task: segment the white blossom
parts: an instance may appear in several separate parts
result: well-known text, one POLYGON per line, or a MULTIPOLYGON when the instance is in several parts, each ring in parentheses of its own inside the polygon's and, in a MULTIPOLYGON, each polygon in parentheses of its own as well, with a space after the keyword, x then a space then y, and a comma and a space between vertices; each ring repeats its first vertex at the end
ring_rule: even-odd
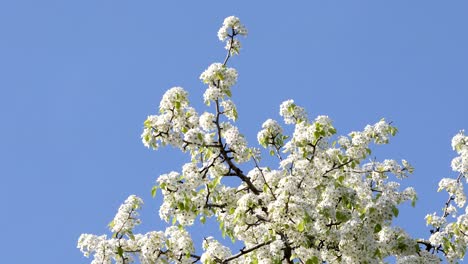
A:
POLYGON ((370 155, 374 144, 387 144, 398 130, 383 119, 360 130, 353 131, 346 136, 339 136, 328 115, 320 115, 310 121, 304 108, 296 105, 293 100, 284 101, 280 106, 280 113, 286 124, 293 124, 294 128, 286 131, 273 119, 266 120, 257 135, 258 142, 280 160, 277 165, 262 161, 262 153, 256 148, 249 148, 245 136, 233 122, 237 117, 237 108, 231 100, 231 88, 237 81, 237 71, 226 66, 230 56, 239 53, 241 45, 236 35, 246 35, 247 31, 237 17, 227 17, 218 33, 220 40, 225 41, 228 52, 225 63, 213 63, 199 76, 208 87, 202 96, 206 104, 215 103, 213 112, 204 112, 200 115, 189 103, 187 91, 180 87, 172 87, 162 97, 158 113, 147 117, 141 136, 144 146, 155 149, 169 144, 188 154, 189 158, 181 168, 181 172, 173 171, 159 176, 152 190, 153 196, 158 189, 162 194, 162 204, 159 209, 159 217, 168 223, 166 230, 134 234, 135 227, 140 223, 138 212, 144 202, 135 195, 129 196, 119 209, 109 226, 113 236, 85 234, 80 235, 77 246, 86 257, 92 257, 92 263, 130 263, 137 261, 143 264, 166 263, 219 263, 227 260, 231 263, 277 263, 289 261, 300 263, 383 263, 393 256, 397 263, 441 263, 440 256, 449 263, 455 263, 464 257, 468 244, 468 211, 462 178, 468 175, 468 138, 462 131, 452 138, 452 147, 457 154, 450 164, 459 177, 440 179, 438 191, 447 191, 448 199, 441 212, 426 215, 426 223, 432 230, 426 239, 415 239, 394 223, 402 203, 410 200, 413 206, 418 197, 413 186, 402 190, 403 180, 415 170, 407 160, 379 159, 370 155), (198 219, 202 222, 217 221, 223 236, 243 243, 245 248, 233 253, 229 247, 210 236, 201 241, 204 251, 197 255, 188 227, 198 219))
POLYGON ((227 129, 226 129, 222 136, 225 138, 226 142, 229 146, 234 152, 233 155, 237 161, 242 162, 248 161, 250 152, 248 146, 247 148, 247 143, 244 136, 240 133, 237 127, 231 127, 227 129))
POLYGON ((188 93, 181 87, 174 87, 170 89, 164 94, 162 99, 160 103, 160 107, 161 111, 172 109, 178 109, 186 107, 188 104, 188 93))
POLYGON ((235 104, 230 100, 225 100, 221 102, 221 105, 223 109, 223 113, 230 119, 235 121, 237 118, 237 110, 235 104))
POLYGON ((278 124, 278 122, 272 119, 267 119, 262 125, 262 130, 258 132, 257 137, 258 143, 264 147, 266 147, 269 145, 275 145, 276 147, 280 147, 284 144, 283 141, 285 139, 282 135, 283 131, 282 127, 278 124))
POLYGON ((214 263, 225 259, 231 256, 231 252, 229 248, 221 244, 216 240, 212 237, 208 237, 204 239, 203 244, 203 248, 205 251, 201 256, 201 257, 200 261, 205 264, 206 263, 214 263))
POLYGON ((304 108, 300 107, 295 104, 294 105, 294 100, 288 100, 283 102, 280 106, 280 115, 283 117, 286 124, 301 123, 299 122, 307 120, 307 117, 304 108))
POLYGON ((218 36, 219 40, 223 41, 231 35, 231 37, 233 33, 246 36, 247 34, 247 30, 244 25, 241 24, 239 18, 234 16, 232 16, 225 18, 225 19, 222 26, 219 30, 218 32, 218 36), (232 30, 235 32, 230 32, 230 30, 232 30))
POLYGON ((461 130, 460 132, 455 135, 452 139, 451 145, 453 149, 454 150, 458 152, 460 154, 461 151, 468 148, 468 137, 464 135, 464 130, 461 130))
POLYGON ((234 68, 229 68, 220 63, 213 63, 200 75, 200 79, 206 84, 210 86, 215 86, 221 89, 225 92, 228 88, 232 86, 236 83, 238 74, 234 68))
POLYGON ((138 214, 137 210, 140 209, 143 203, 142 199, 134 195, 130 195, 126 200, 120 207, 116 215, 110 225, 110 230, 115 233, 122 233, 131 232, 135 226, 141 223, 140 219, 138 218, 138 214))
POLYGON ((204 112, 200 117, 200 126, 206 131, 214 130, 216 127, 215 122, 215 118, 214 114, 208 112, 204 112))
POLYGON ((236 55, 240 53, 241 46, 241 42, 237 39, 228 39, 226 43, 225 49, 229 51, 230 55, 236 55))

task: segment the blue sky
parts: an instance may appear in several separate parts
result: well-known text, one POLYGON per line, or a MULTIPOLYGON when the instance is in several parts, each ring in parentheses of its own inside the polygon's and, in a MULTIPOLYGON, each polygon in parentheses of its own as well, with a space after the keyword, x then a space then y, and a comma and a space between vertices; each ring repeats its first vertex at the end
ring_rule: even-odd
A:
MULTIPOLYGON (((378 159, 408 159, 417 170, 403 185, 415 185, 420 200, 414 210, 403 205, 397 222, 416 236, 427 237, 424 216, 442 208, 446 194, 434 194, 439 178, 451 176, 450 162, 454 155, 450 147, 450 138, 461 129, 468 129, 468 37, 466 33, 468 5, 467 1, 374 1, 304 1, 278 2, 243 1, 231 2, 209 1, 124 1, 120 0, 34 1, 0 1, 0 116, 1 120, 0 155, 0 194, 2 237, 0 243, 3 263, 89 263, 76 248, 77 237, 82 233, 108 234, 106 226, 128 194, 137 194, 145 200, 140 232, 163 228, 157 212, 160 200, 150 198, 151 187, 159 174, 179 169, 186 159, 171 148, 156 152, 147 150, 140 142, 142 123, 147 115, 156 113, 161 96, 169 87, 182 86, 190 92, 190 100, 197 109, 204 110, 201 97, 205 87, 197 78, 210 63, 224 59, 224 46, 215 35, 225 16, 239 16, 249 30, 249 36, 244 40, 241 56, 233 59, 231 65, 238 69, 239 81, 232 91, 239 113, 239 126, 252 145, 256 145, 256 134, 265 119, 278 117, 278 105, 289 97, 306 108, 311 117, 321 114, 330 115, 339 133, 345 134, 385 117, 396 125, 400 132, 388 146, 378 147, 374 153, 378 159)), ((210 224, 202 227, 209 235, 217 229, 210 224)))

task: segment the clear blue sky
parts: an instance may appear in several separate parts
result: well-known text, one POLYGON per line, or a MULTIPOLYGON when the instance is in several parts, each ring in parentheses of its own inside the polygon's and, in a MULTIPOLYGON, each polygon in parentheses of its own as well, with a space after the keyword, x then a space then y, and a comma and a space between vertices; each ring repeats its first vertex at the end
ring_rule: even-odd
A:
MULTIPOLYGON (((416 168, 416 174, 403 185, 415 185, 420 197, 416 209, 402 208, 397 222, 416 236, 428 236, 424 215, 441 209, 447 194, 434 194, 439 178, 451 176, 450 162, 454 155, 450 147, 451 137, 460 129, 468 129, 468 1, 397 0, 393 1, 274 1, 124 1, 120 0, 34 1, 0 1, 0 171, 1 239, 2 263, 89 263, 76 248, 77 237, 82 233, 107 234, 106 224, 113 218, 120 203, 130 194, 140 195, 145 201, 140 232, 162 228, 157 211, 160 199, 150 199, 150 189, 159 174, 179 169, 185 159, 170 149, 155 153, 143 147, 139 138, 145 116, 156 112, 162 93, 172 86, 182 86, 188 90, 194 106, 203 110, 201 97, 204 87, 197 77, 210 63, 223 60, 224 48, 215 35, 225 16, 238 15, 250 31, 243 43, 242 54, 231 62, 239 70, 239 83, 232 91, 239 109, 239 127, 256 146, 256 134, 265 118, 278 118, 278 105, 290 97, 306 108, 311 117, 321 114, 329 115, 342 135, 385 117, 401 130, 389 146, 380 147, 374 152, 378 159, 392 158, 409 160, 416 168)), ((217 227, 205 226, 209 233, 217 227)))

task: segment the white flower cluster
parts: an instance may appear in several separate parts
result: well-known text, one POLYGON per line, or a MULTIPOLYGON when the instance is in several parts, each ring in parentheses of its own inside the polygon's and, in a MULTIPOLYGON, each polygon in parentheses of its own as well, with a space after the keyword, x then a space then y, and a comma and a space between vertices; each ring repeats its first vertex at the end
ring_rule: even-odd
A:
POLYGON ((441 261, 437 255, 436 255, 424 250, 422 250, 418 252, 418 254, 403 256, 397 258, 397 264, 437 264, 441 263, 441 261))
POLYGON ((229 51, 229 55, 235 55, 240 53, 241 45, 240 41, 234 37, 238 36, 236 35, 240 35, 247 36, 247 30, 243 24, 241 24, 240 19, 234 16, 230 16, 225 19, 222 26, 218 32, 218 38, 222 41, 226 41, 225 49, 229 51))
MULTIPOLYGON (((171 217, 175 217, 182 225, 191 225, 195 219, 196 215, 192 210, 192 207, 201 206, 201 201, 189 198, 193 196, 192 193, 193 189, 197 188, 202 182, 196 182, 192 185, 188 183, 183 182, 183 176, 176 172, 170 172, 170 173, 161 175, 157 181, 162 192, 165 198, 163 203, 159 210, 160 218, 168 222, 171 217)), ((196 176, 191 178, 201 178, 196 176)), ((193 167, 187 167, 193 170, 193 167)))
MULTIPOLYGON (((85 257, 89 257, 91 253, 92 253, 98 249, 102 250, 103 251, 107 248, 105 244, 107 239, 107 235, 98 236, 91 234, 83 234, 79 237, 78 242, 78 246, 77 246, 84 255, 85 257)), ((98 257, 101 258, 103 257, 98 257)))
POLYGON ((244 136, 240 133, 237 127, 233 126, 226 126, 224 131, 223 136, 226 142, 229 146, 230 148, 233 152, 233 156, 237 162, 245 162, 249 160, 250 158, 250 154, 251 152, 247 145, 247 141, 246 141, 244 136))
POLYGON ((233 68, 229 68, 220 63, 213 63, 200 75, 200 79, 206 84, 218 87, 222 89, 224 88, 228 88, 232 86, 236 83, 237 79, 237 71, 233 68))
POLYGON ((198 114, 193 107, 189 107, 188 94, 182 87, 173 87, 165 93, 160 103, 160 115, 152 115, 147 118, 144 123, 144 129, 141 137, 144 145, 149 148, 157 149, 161 145, 172 145, 176 147, 183 148, 183 134, 192 128, 198 127, 199 121, 198 114))
POLYGON ((237 78, 238 76, 237 71, 233 68, 229 68, 220 63, 213 63, 200 75, 200 79, 209 86, 204 94, 204 100, 207 105, 212 101, 223 99, 227 96, 229 97, 231 96, 231 92, 230 88, 237 82, 237 78))
POLYGON ((163 96, 161 101, 160 102, 160 111, 163 112, 167 110, 178 111, 182 108, 184 108, 188 106, 188 93, 181 87, 174 87, 166 91, 166 92, 163 96))
POLYGON ((272 119, 267 119, 262 125, 262 130, 258 132, 257 137, 258 143, 264 147, 271 145, 273 145, 278 147, 282 147, 284 145, 284 141, 285 137, 282 135, 283 131, 282 127, 278 124, 278 122, 272 119))
POLYGON ((452 169, 460 174, 457 179, 446 178, 440 179, 438 191, 445 190, 449 195, 449 199, 443 211, 443 215, 439 216, 435 213, 426 216, 426 224, 434 227, 432 234, 429 239, 430 244, 435 248, 443 247, 445 256, 449 262, 454 263, 458 260, 463 258, 468 244, 468 236, 465 234, 468 229, 468 207, 465 207, 466 202, 466 195, 464 191, 464 186, 462 181, 463 175, 465 178, 468 171, 468 137, 464 134, 464 130, 460 132, 452 138, 452 147, 459 155, 452 160, 452 169), (457 217, 457 208, 465 208, 465 212, 457 217), (448 216, 456 217, 455 221, 449 221, 448 216), (452 200, 455 204, 455 207, 452 203, 452 200))
POLYGON ((153 264, 155 260, 157 260, 161 255, 160 249, 163 249, 165 247, 166 239, 165 234, 160 231, 151 231, 144 235, 137 235, 136 238, 141 249, 140 262, 143 264, 153 264))
POLYGON ((183 263, 192 263, 190 257, 190 253, 195 251, 194 250, 193 242, 189 234, 185 229, 175 226, 171 226, 166 229, 165 233, 166 239, 166 244, 167 248, 171 251, 174 256, 179 259, 184 259, 183 263))
POLYGON ((454 171, 467 175, 468 173, 468 136, 464 135, 464 131, 460 131, 458 134, 453 137, 452 142, 452 146, 453 150, 455 150, 459 156, 458 156, 453 159, 451 164, 454 171))
POLYGON ((190 142, 193 147, 195 148, 198 146, 202 146, 204 143, 204 139, 205 137, 203 131, 201 131, 198 127, 188 130, 184 135, 184 141, 189 142, 190 142))
POLYGON ((280 104, 280 113, 285 123, 295 125, 291 138, 285 135, 282 127, 273 119, 266 120, 257 136, 259 144, 278 157, 279 165, 276 169, 261 166, 259 149, 249 148, 245 137, 231 121, 238 119, 236 107, 231 100, 231 88, 237 81, 237 70, 225 66, 231 55, 239 52, 240 44, 234 37, 248 33, 237 17, 227 17, 218 34, 220 39, 227 42, 228 54, 224 63, 214 63, 199 76, 208 87, 203 96, 206 104, 215 103, 215 113, 205 112, 200 116, 189 104, 187 92, 180 87, 171 88, 164 95, 159 106, 160 114, 147 117, 141 139, 145 146, 156 149, 161 145, 172 145, 190 153, 191 161, 183 165, 181 173, 173 171, 159 176, 152 193, 161 190, 163 198, 159 213, 161 219, 172 224, 163 232, 152 231, 145 234, 133 234, 134 227, 140 223, 137 211, 144 202, 134 195, 130 196, 120 208, 110 226, 113 237, 84 234, 79 238, 78 246, 85 256, 94 256, 93 263, 131 263, 136 256, 140 263, 193 263, 197 261, 207 264, 224 262, 241 263, 279 263, 287 260, 300 263, 382 263, 390 256, 396 257, 397 263, 440 263, 439 254, 452 263, 464 257, 468 242, 468 208, 464 208, 466 203, 462 180, 466 176, 468 164, 468 139, 462 131, 453 138, 452 146, 459 155, 452 162, 452 169, 460 173, 457 179, 441 179, 439 189, 449 192, 449 199, 441 215, 431 214, 426 217, 426 223, 434 228, 428 240, 415 240, 394 224, 393 219, 399 215, 399 205, 407 201, 416 202, 416 191, 411 186, 401 191, 399 182, 413 172, 413 168, 405 159, 400 163, 390 159, 368 162, 372 144, 386 144, 397 131, 391 124, 383 120, 342 137, 335 137, 336 131, 329 116, 321 115, 310 121, 305 110, 289 100, 280 104), (203 224, 211 216, 218 221, 222 235, 244 243, 245 249, 233 255, 230 249, 210 236, 203 241, 204 252, 199 256, 194 253, 194 245, 189 233, 184 228, 193 224, 198 217, 203 224), (255 167, 245 171, 246 164, 238 165, 253 158, 255 167), (226 186, 234 183, 234 177, 239 183, 235 186, 226 186))
POLYGON ((218 36, 219 40, 224 41, 229 37, 236 35, 241 35, 246 36, 247 34, 247 30, 243 24, 242 25, 239 18, 234 16, 232 16, 225 18, 225 19, 222 26, 219 30, 218 32, 218 36))
POLYGON ((202 254, 200 259, 201 263, 205 264, 216 263, 221 261, 227 258, 232 255, 232 254, 229 248, 221 244, 216 240, 212 237, 208 237, 206 238, 205 238, 202 245, 205 252, 202 254))
POLYGON ((137 210, 140 209, 143 203, 142 199, 134 195, 130 195, 126 200, 120 207, 116 215, 110 225, 110 230, 115 233, 124 234, 132 231, 135 226, 141 223, 140 219, 138 218, 138 214, 137 210))
POLYGON ((465 205, 466 201, 466 197, 464 191, 462 182, 455 179, 448 178, 444 178, 439 182, 439 186, 438 191, 445 190, 449 193, 449 195, 453 196, 456 204, 459 208, 461 208, 465 205))
MULTIPOLYGON (((120 235, 114 236, 108 240, 107 235, 98 236, 90 234, 83 234, 79 237, 77 246, 83 253, 85 257, 93 256, 92 264, 99 264, 104 263, 108 264, 115 263, 122 264, 127 263, 132 263, 135 261, 134 256, 138 253, 139 263, 146 264, 161 263, 167 263, 175 261, 179 263, 192 263, 193 261, 190 256, 194 251, 193 243, 187 231, 182 228, 172 226, 167 228, 165 232, 152 231, 145 234, 133 234, 131 231, 127 232, 128 239, 120 235)), ((122 218, 125 213, 135 218, 135 213, 129 207, 134 207, 138 209, 142 203, 141 199, 135 196, 130 196, 121 206, 114 221, 123 228, 115 232, 122 233, 123 230, 128 229, 131 227, 126 220, 122 225, 118 219, 122 218)))
POLYGON ((240 52, 241 46, 241 42, 237 39, 229 39, 226 43, 225 49, 229 51, 230 55, 238 55, 240 52))
POLYGON ((221 102, 221 105, 223 109, 223 111, 222 111, 227 118, 233 120, 233 121, 237 120, 238 114, 237 115, 237 110, 235 104, 230 100, 225 100, 221 102))
POLYGON ((283 102, 280 106, 280 115, 284 118, 284 122, 287 124, 292 124, 299 123, 308 119, 305 111, 304 108, 300 107, 295 104, 294 105, 294 100, 288 100, 283 102))
POLYGON ((199 120, 201 128, 205 130, 206 131, 210 131, 215 129, 216 128, 215 121, 215 115, 212 113, 206 112, 201 115, 199 120))
POLYGON ((395 160, 386 159, 382 162, 373 162, 364 164, 363 166, 366 170, 371 172, 372 180, 377 181, 377 182, 388 177, 388 173, 394 174, 397 178, 401 179, 405 178, 409 176, 409 174, 413 173, 414 169, 407 160, 402 160, 402 166, 395 160))
MULTIPOLYGON (((396 128, 392 126, 383 119, 373 125, 367 125, 362 132, 358 131, 354 131, 349 134, 350 138, 344 137, 339 137, 338 142, 342 148, 346 149, 346 154, 354 158, 358 159, 362 159, 366 157, 371 153, 368 146, 372 141, 376 144, 388 144, 390 136, 394 136, 397 132, 396 128)), ((410 167, 407 168, 409 171, 410 167)))

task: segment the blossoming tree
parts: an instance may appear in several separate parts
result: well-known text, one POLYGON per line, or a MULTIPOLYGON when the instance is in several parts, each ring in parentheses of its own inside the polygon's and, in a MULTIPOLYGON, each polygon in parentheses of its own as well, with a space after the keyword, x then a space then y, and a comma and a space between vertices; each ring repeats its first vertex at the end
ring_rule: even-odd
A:
POLYGON ((451 164, 458 176, 452 179, 446 178, 440 181, 438 189, 447 191, 449 196, 441 213, 427 215, 427 224, 432 227, 429 239, 414 239, 402 229, 392 224, 392 220, 399 214, 398 206, 405 201, 416 202, 416 191, 410 187, 401 191, 397 182, 412 173, 413 169, 407 161, 390 160, 365 162, 371 153, 370 144, 386 144, 398 130, 383 119, 375 124, 340 137, 327 115, 309 119, 304 109, 289 99, 280 105, 280 113, 285 124, 294 126, 294 133, 288 137, 277 120, 266 119, 257 135, 258 143, 271 155, 278 159, 279 165, 270 167, 262 166, 262 150, 250 146, 235 123, 237 116, 236 106, 231 99, 231 89, 238 77, 235 69, 228 67, 229 59, 240 52, 241 44, 237 36, 247 36, 247 31, 236 16, 225 19, 218 33, 219 40, 226 42, 227 55, 223 63, 213 63, 199 77, 207 86, 203 100, 212 112, 199 113, 189 105, 187 91, 180 87, 171 88, 163 95, 159 108, 159 115, 150 115, 144 123, 142 139, 144 145, 155 150, 170 144, 191 156, 191 162, 185 164, 180 172, 172 172, 160 176, 152 190, 153 196, 159 188, 164 198, 159 214, 164 221, 172 223, 165 231, 151 231, 145 234, 133 234, 133 228, 139 224, 138 211, 144 202, 133 194, 121 205, 114 219, 109 225, 112 237, 82 234, 77 245, 86 257, 93 256, 93 263, 131 263, 137 260, 141 263, 289 263, 383 263, 388 256, 394 256, 398 263, 438 263, 442 261, 455 262, 464 257, 468 242, 468 215, 465 210, 466 197, 462 186, 468 171, 468 138, 462 131, 453 138, 452 147, 458 154, 451 164), (197 218, 203 223, 210 217, 219 222, 222 234, 244 244, 244 248, 236 253, 212 237, 207 237, 202 241, 203 253, 196 253, 194 243, 186 227, 192 225, 197 218), (229 186, 222 182, 225 177, 238 178, 238 186, 229 186))

